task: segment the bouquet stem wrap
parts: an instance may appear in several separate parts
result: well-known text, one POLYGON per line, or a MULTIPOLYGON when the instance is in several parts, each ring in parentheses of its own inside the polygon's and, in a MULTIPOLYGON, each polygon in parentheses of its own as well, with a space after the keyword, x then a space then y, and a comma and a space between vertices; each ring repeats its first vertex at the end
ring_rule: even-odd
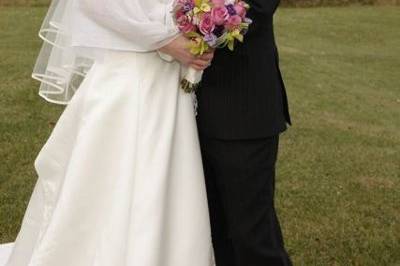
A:
MULTIPOLYGON (((180 84, 182 89, 187 93, 191 93, 195 91, 198 87, 202 78, 203 72, 205 71, 199 71, 191 67, 189 67, 186 72, 184 78, 182 79, 180 84)), ((168 62, 173 62, 175 59, 171 56, 160 51, 157 51, 160 57, 164 60, 168 62)))
POLYGON ((196 91, 200 83, 204 71, 199 71, 191 67, 189 67, 187 72, 185 76, 182 80, 180 86, 181 84, 181 88, 187 93, 190 93, 196 91))

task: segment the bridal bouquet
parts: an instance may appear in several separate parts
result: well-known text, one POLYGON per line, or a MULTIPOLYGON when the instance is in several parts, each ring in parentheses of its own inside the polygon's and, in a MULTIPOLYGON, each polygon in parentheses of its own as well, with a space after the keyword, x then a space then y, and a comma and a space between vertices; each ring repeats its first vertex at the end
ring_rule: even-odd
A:
MULTIPOLYGON (((244 35, 252 21, 246 17, 247 12, 250 7, 247 3, 242 0, 176 0, 174 11, 174 18, 179 29, 182 34, 192 40, 190 50, 193 55, 201 55, 213 49, 226 47, 233 52, 236 41, 243 42, 244 35)), ((181 81, 181 85, 185 92, 192 92, 197 88, 202 76, 202 72, 189 67, 186 77, 181 81)))

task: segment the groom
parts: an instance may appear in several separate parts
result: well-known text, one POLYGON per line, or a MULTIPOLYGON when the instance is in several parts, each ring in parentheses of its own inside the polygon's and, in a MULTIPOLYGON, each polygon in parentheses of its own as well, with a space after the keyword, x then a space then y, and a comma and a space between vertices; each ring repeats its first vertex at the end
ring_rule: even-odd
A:
POLYGON ((198 91, 198 121, 210 208, 213 241, 217 266, 271 266, 292 265, 285 249, 279 222, 274 207, 275 175, 275 167, 278 151, 279 134, 286 130, 286 124, 290 124, 290 119, 286 94, 278 63, 278 54, 274 39, 273 24, 273 15, 280 0, 246 0, 251 6, 249 16, 253 21, 243 44, 238 44, 233 53, 226 49, 216 50, 211 66, 204 73, 202 84, 198 91))

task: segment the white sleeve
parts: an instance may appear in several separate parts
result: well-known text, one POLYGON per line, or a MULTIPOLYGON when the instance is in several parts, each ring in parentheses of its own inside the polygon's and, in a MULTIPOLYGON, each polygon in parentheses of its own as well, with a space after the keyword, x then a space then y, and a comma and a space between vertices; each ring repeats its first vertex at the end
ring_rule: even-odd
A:
POLYGON ((120 35, 132 42, 135 46, 139 47, 143 50, 148 51, 155 50, 163 46, 175 37, 179 33, 174 23, 172 23, 172 1, 168 0, 75 0, 75 6, 90 19, 101 27, 120 35))

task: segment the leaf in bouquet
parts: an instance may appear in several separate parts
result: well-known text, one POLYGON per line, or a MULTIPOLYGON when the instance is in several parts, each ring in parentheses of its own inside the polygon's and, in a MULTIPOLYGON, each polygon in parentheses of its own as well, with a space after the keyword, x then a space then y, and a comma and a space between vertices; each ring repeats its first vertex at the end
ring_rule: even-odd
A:
POLYGON ((230 51, 234 51, 234 40, 232 40, 228 42, 227 46, 230 51))
POLYGON ((234 38, 233 33, 233 32, 228 32, 226 35, 225 45, 227 46, 229 50, 233 51, 234 49, 235 36, 234 38))
POLYGON ((243 29, 248 29, 250 24, 245 22, 243 22, 240 24, 240 28, 243 29))
POLYGON ((243 42, 244 38, 242 34, 241 34, 239 29, 235 29, 231 34, 233 38, 241 42, 243 42))
POLYGON ((215 46, 221 48, 225 46, 226 44, 226 39, 227 33, 223 33, 223 35, 222 35, 217 39, 216 44, 215 46))

